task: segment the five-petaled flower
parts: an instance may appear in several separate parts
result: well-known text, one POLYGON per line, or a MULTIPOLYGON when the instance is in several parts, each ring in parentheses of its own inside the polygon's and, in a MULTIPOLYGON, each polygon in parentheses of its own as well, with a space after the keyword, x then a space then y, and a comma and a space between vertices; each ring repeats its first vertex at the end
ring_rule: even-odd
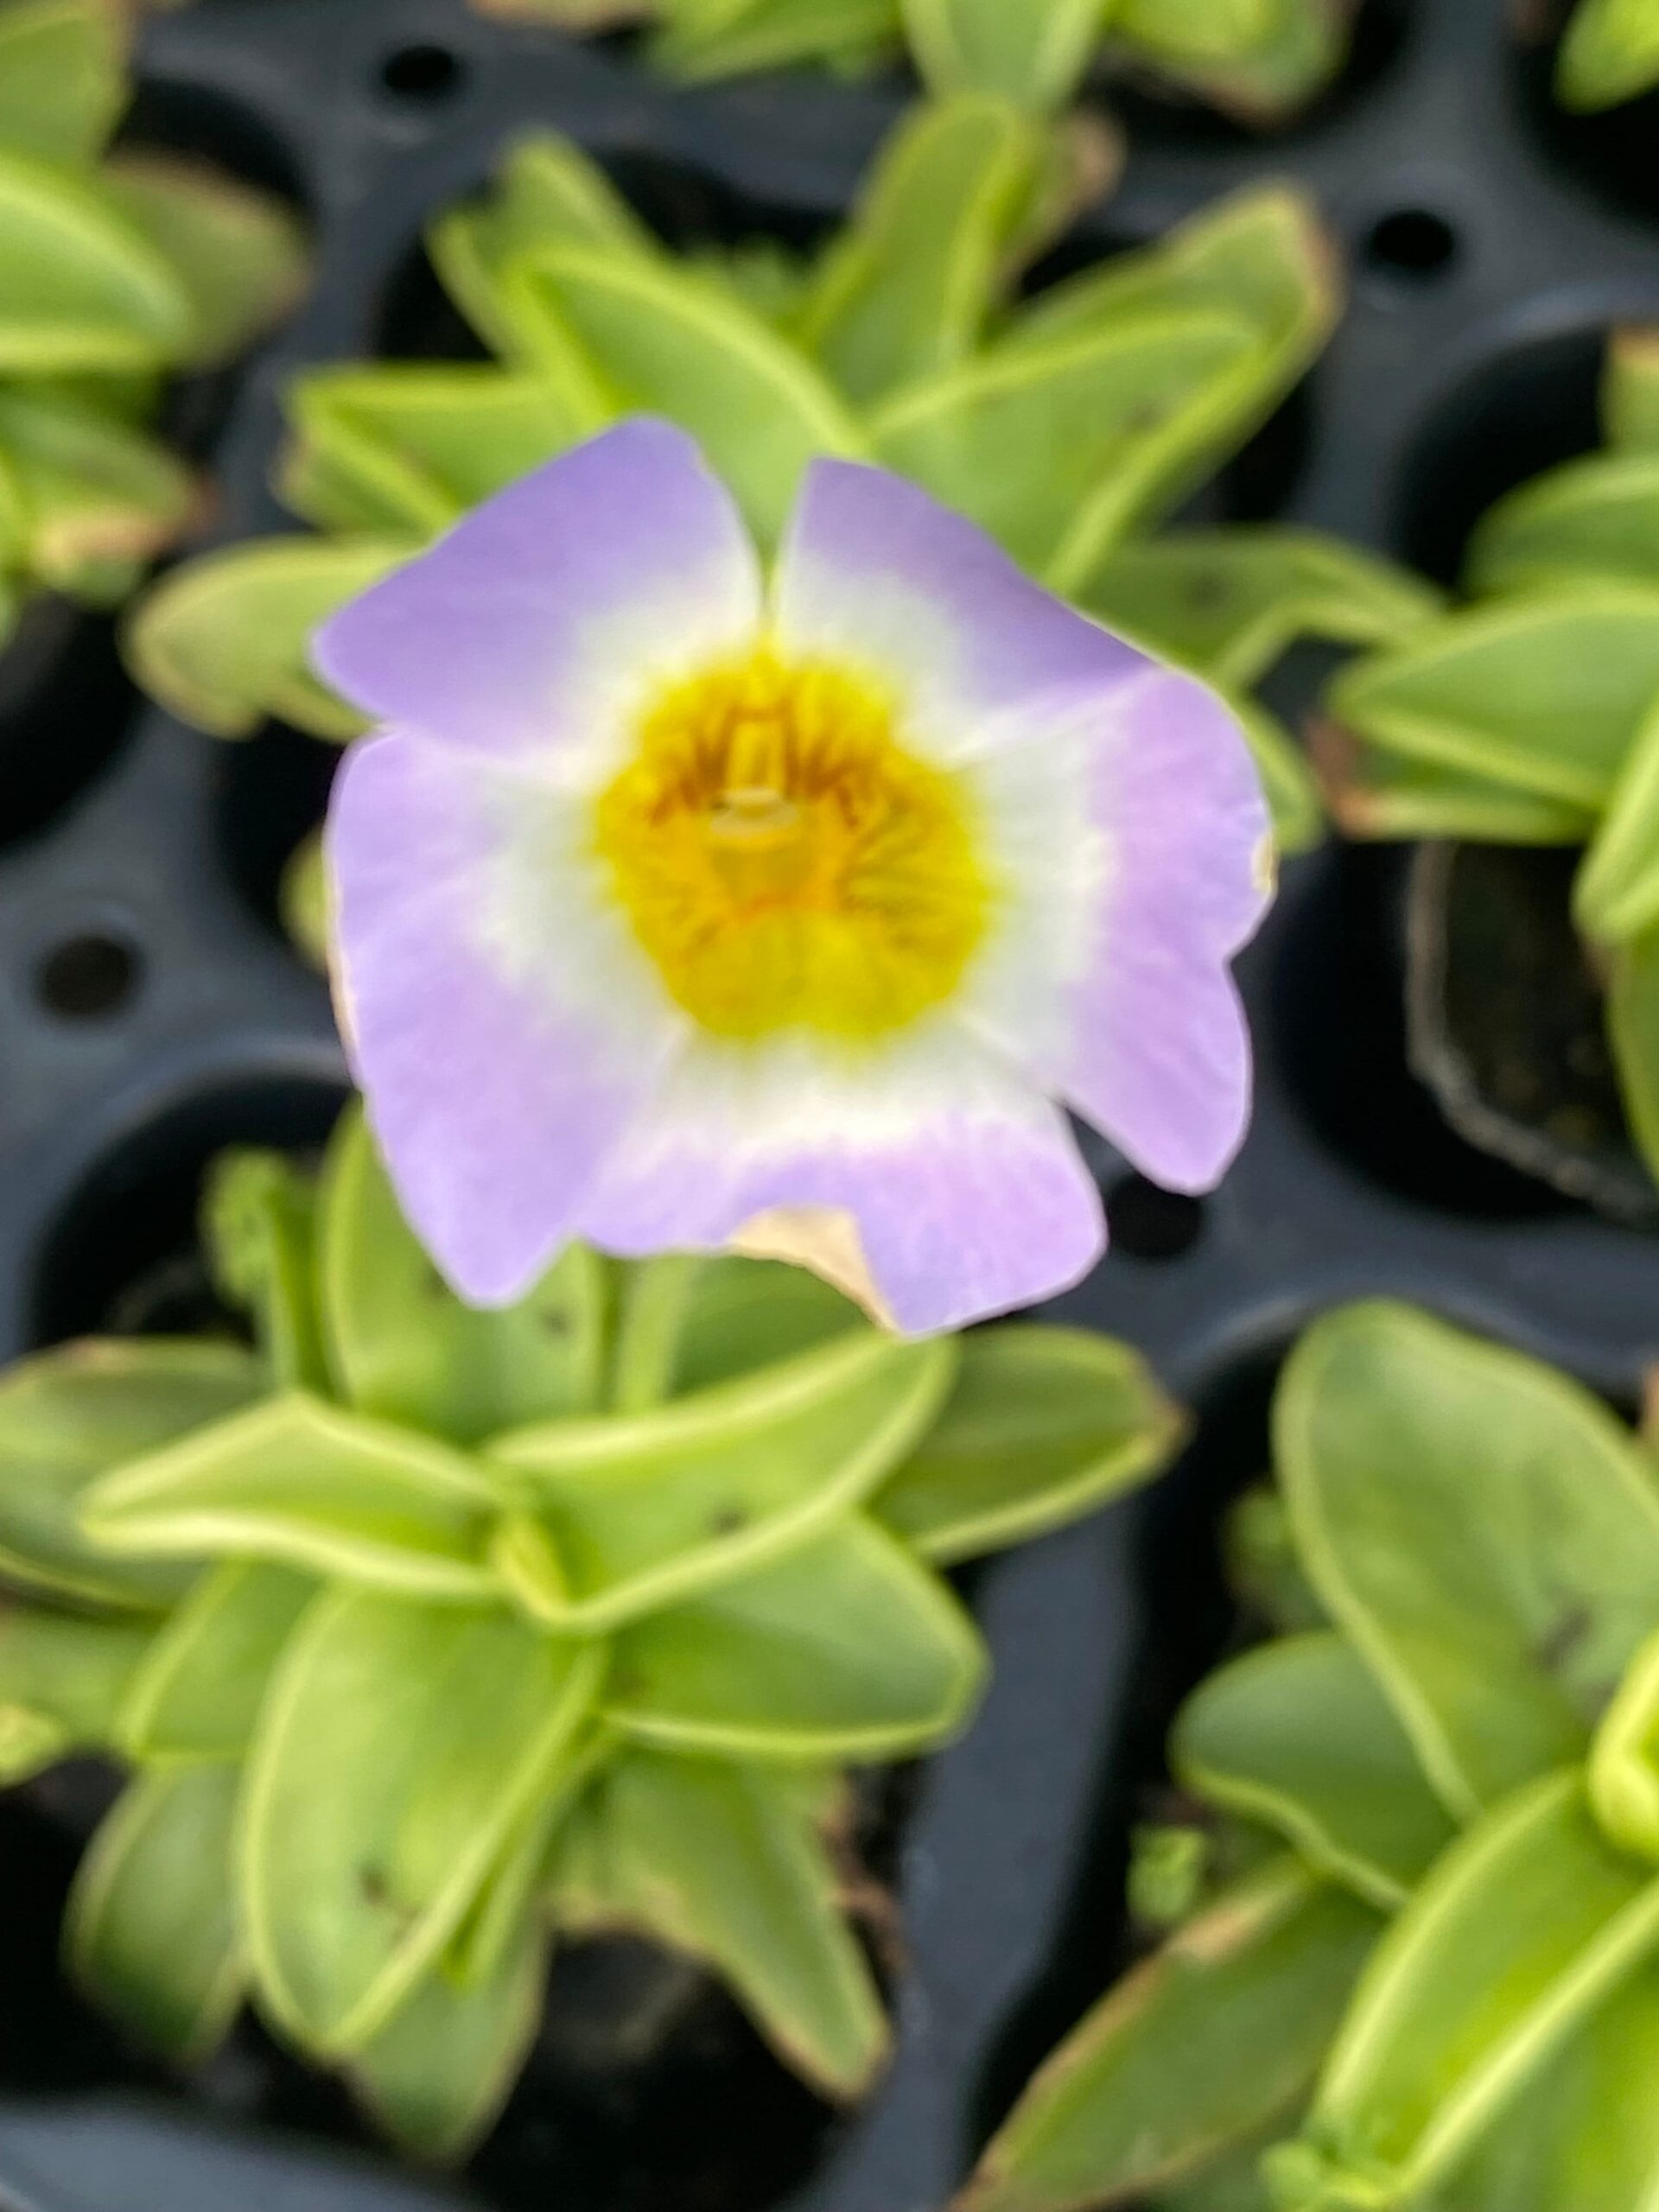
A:
POLYGON ((370 1116, 411 1221, 461 1294, 484 1306, 518 1295, 573 1236, 622 1255, 734 1246, 815 1263, 907 1332, 948 1328, 1058 1292, 1082 1277, 1104 1248, 1103 1208, 1062 1109, 1074 1109, 1158 1183, 1190 1192, 1212 1185, 1240 1144, 1249 1109, 1249 1041, 1227 965, 1268 899, 1268 827, 1256 774, 1234 718, 1199 681, 1158 664, 1042 590, 976 529, 890 474, 830 460, 810 470, 769 584, 730 499, 683 433, 636 418, 565 454, 476 509, 435 547, 336 614, 315 645, 327 678, 385 728, 348 753, 330 811, 337 994, 370 1116))

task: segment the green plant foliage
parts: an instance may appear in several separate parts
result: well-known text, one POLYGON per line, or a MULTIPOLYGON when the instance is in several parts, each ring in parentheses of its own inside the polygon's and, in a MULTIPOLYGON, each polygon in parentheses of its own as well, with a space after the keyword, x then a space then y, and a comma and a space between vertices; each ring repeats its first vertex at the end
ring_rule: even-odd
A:
POLYGON ((1659 84, 1659 6, 1655 0, 1579 0, 1557 54, 1556 90, 1564 105, 1577 111, 1598 111, 1623 103, 1659 84))
POLYGON ((1431 836, 1584 849, 1573 893, 1573 918, 1606 982, 1606 1026, 1632 1134, 1650 1170, 1659 1175, 1659 1007, 1654 1001, 1654 932, 1659 923, 1659 334, 1637 328, 1612 334, 1602 389, 1605 448, 1520 486, 1491 508, 1471 535, 1464 580, 1471 603, 1424 623, 1349 664, 1327 695, 1332 722, 1319 747, 1326 794, 1343 827, 1362 837, 1431 836))
POLYGON ((231 360, 292 304, 304 276, 304 251, 296 225, 269 196, 204 167, 147 153, 105 150, 127 99, 128 9, 118 0, 0 0, 0 646, 32 591, 49 588, 94 607, 112 606, 132 590, 152 559, 191 524, 199 497, 189 469, 145 427, 163 377, 231 360))
POLYGON ((932 92, 989 92, 1042 111, 1074 99, 1092 68, 1147 71, 1256 124, 1287 120, 1323 90, 1340 69, 1347 50, 1347 15, 1326 0, 474 0, 484 12, 512 20, 542 22, 579 35, 646 21, 656 26, 649 50, 658 67, 677 77, 700 80, 807 64, 851 75, 893 63, 906 46, 932 92))
POLYGON ((961 2202, 962 2212, 1072 2212, 1128 2203, 1188 2212, 1647 2212, 1659 2181, 1659 2131, 1644 2084, 1659 2042, 1659 1494, 1651 1452, 1567 1378, 1408 1307, 1379 1301, 1335 1311, 1306 1333, 1282 1373, 1274 1409, 1280 1516, 1251 1497, 1247 1559, 1294 1549, 1290 1628, 1224 1664, 1186 1702, 1170 1739, 1171 1766, 1192 1803, 1208 1809, 1216 1856, 1255 1839, 1255 1862, 1217 1893, 1205 1870, 1182 1882, 1175 1932, 1107 1994, 1036 2075, 994 2139, 961 2202))
MULTIPOLYGON (((1016 303, 1016 279, 1052 230, 1067 171, 1063 136, 996 92, 965 88, 913 109, 880 153, 846 227, 806 259, 766 246, 669 253, 597 168, 566 140, 531 140, 511 151, 492 190, 439 216, 428 238, 431 260, 454 301, 499 359, 488 364, 394 363, 308 372, 287 395, 291 435, 278 467, 279 490, 321 536, 276 537, 185 563, 141 601, 128 628, 129 662, 145 688, 181 717, 225 736, 249 734, 270 715, 338 742, 360 725, 309 671, 307 640, 319 621, 483 498, 630 410, 658 411, 690 429, 726 478, 763 543, 773 543, 810 459, 824 453, 872 458, 906 474, 979 522, 1052 588, 1218 684, 1246 723, 1287 849, 1315 842, 1322 825, 1313 779, 1295 741, 1250 695, 1287 649, 1304 636, 1363 645, 1414 634, 1437 609, 1435 595, 1383 563, 1307 531, 1216 529, 1158 539, 1151 532, 1258 429, 1319 353, 1340 312, 1340 281, 1329 239, 1302 196, 1277 186, 1243 193, 1146 246, 1016 303)), ((315 855, 305 855, 283 893, 293 928, 315 953, 327 889, 315 855)))
POLYGON ((970 1718, 987 1664, 976 1628, 938 1568, 1056 1525, 1145 1482, 1179 1447, 1185 1424, 1124 1346, 1024 1324, 915 1344, 888 1338, 816 1278, 747 1258, 675 1258, 625 1266, 575 1247, 518 1306, 487 1313, 464 1307, 435 1276, 396 1205, 361 1116, 350 1113, 315 1175, 266 1153, 230 1154, 209 1175, 201 1230, 214 1281, 251 1319, 256 1344, 96 1342, 41 1354, 0 1379, 0 1570, 22 1594, 0 1606, 0 1779, 91 1748, 126 1763, 132 1777, 78 1876, 66 1938, 71 1970, 130 2034, 181 2063, 207 2056, 245 2000, 296 2050, 343 2073, 384 2127, 421 2157, 458 2158, 487 2129, 524 2062, 559 1931, 620 1925, 695 1956, 724 1977, 783 2055, 827 2095, 857 2095, 885 2055, 887 2020, 842 1903, 849 1875, 836 1826, 846 1765, 925 1752, 970 1718))

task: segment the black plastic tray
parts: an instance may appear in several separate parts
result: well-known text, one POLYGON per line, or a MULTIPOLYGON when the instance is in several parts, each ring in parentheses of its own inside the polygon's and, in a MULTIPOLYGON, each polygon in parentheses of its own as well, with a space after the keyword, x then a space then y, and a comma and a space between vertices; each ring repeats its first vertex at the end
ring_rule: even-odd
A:
MULTIPOLYGON (((1548 1357, 1626 1401, 1659 1346, 1659 1245, 1542 1195, 1452 1138, 1407 1071, 1401 1030, 1400 855, 1329 849, 1291 866, 1274 920, 1243 966, 1260 1052, 1259 1109, 1246 1151, 1222 1191, 1200 1205, 1154 1193, 1097 1146, 1118 1247, 1061 1313, 1135 1340, 1206 1418, 1189 1461, 1152 1499, 994 1563, 975 1587, 998 1670, 974 1731, 927 1768, 898 1869, 910 1966, 898 1986, 898 2060, 867 2110, 826 2137, 814 2175, 778 2212, 934 2212, 1043 2045, 1105 1980, 1122 1940, 1116 1887, 1128 1821, 1173 1703, 1227 1632, 1213 1544, 1216 1505, 1262 1465, 1266 1378, 1301 1321, 1332 1301, 1380 1291, 1418 1300, 1548 1357)), ((200 1166, 226 1141, 308 1141, 327 1123, 343 1079, 324 991, 281 942, 270 912, 278 863, 321 804, 327 750, 283 733, 222 746, 181 728, 122 689, 94 624, 0 690, 0 757, 35 759, 30 835, 0 796, 0 1357, 107 1321, 111 1300, 149 1262, 185 1244, 200 1166)), ((1286 174, 1313 188, 1353 257, 1352 311, 1325 361, 1220 488, 1221 512, 1330 527, 1448 575, 1472 518, 1504 486, 1592 442, 1599 336, 1613 321, 1659 317, 1659 173, 1653 109, 1571 127, 1550 115, 1541 60, 1520 61, 1499 0, 1420 0, 1368 9, 1360 64, 1317 118, 1272 143, 1132 99, 1132 156, 1123 188, 1070 242, 1069 255, 1147 239, 1231 187, 1286 174)), ((301 364, 450 343, 421 270, 423 220, 488 176, 505 141, 533 125, 569 131, 638 185, 667 219, 810 236, 837 217, 905 92, 803 79, 679 92, 613 54, 483 20, 455 0, 205 0, 146 32, 138 128, 289 188, 316 226, 321 267, 310 305, 245 374, 207 454, 221 489, 214 535, 233 539, 283 525, 266 485, 283 379, 301 364)), ((179 2103, 0 2096, 0 2201, 16 2212, 393 2212, 474 2199, 203 2120, 179 2103)), ((29 2021, 0 2003, 0 2093, 20 2078, 5 2046, 29 2021)), ((596 2181, 591 2203, 565 2191, 560 2212, 624 2212, 596 2181)), ((708 2198, 694 2212, 760 2212, 708 2198)))

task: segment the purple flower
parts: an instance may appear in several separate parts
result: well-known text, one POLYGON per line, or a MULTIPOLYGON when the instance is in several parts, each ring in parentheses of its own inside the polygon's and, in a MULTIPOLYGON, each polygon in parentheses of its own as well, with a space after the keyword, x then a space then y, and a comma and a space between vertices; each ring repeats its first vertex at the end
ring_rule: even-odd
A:
POLYGON ((810 469, 769 582, 728 496, 683 433, 635 418, 556 460, 474 512, 429 551, 346 607, 320 634, 315 657, 329 681, 385 728, 347 754, 329 817, 339 1001, 372 1120, 411 1221, 461 1295, 481 1306, 513 1300, 573 1236, 621 1255, 734 1247, 815 1264, 906 1332, 946 1329, 1057 1293, 1082 1277, 1105 1246, 1102 1205, 1061 1109, 1085 1116, 1159 1184, 1192 1192, 1212 1186, 1240 1144, 1249 1111, 1249 1040, 1228 967, 1269 899, 1268 823, 1256 775, 1235 720, 1202 683, 1154 662, 1033 584, 985 536, 899 478, 831 460, 810 469))

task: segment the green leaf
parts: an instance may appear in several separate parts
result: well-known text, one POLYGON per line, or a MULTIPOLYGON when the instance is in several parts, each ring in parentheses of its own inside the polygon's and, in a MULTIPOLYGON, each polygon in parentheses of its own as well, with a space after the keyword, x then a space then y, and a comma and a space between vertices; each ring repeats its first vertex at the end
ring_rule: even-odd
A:
POLYGON ((1386 1910, 1401 1905, 1452 1834, 1452 1823, 1427 1783, 1401 1725, 1358 1655, 1338 1635, 1326 1631, 1274 1641, 1228 1664, 1201 1686, 1181 1710, 1171 1743, 1171 1766, 1184 1786, 1217 1807, 1281 1832, 1313 1867, 1386 1910))
POLYGON ((106 372, 169 362, 188 349, 193 314, 185 288, 169 264, 91 179, 20 154, 0 152, 0 372, 54 374, 86 370, 106 372))
POLYGON ((1293 854, 1313 849, 1325 836, 1325 823, 1319 785, 1300 745, 1279 718, 1247 695, 1235 690, 1220 693, 1239 722, 1249 744, 1269 808, 1275 845, 1281 854, 1293 854))
POLYGON ((541 1617, 563 1627, 602 1631, 742 1573, 798 1544, 868 1494, 925 1433, 943 1403, 956 1370, 957 1345, 948 1338, 903 1342, 868 1330, 840 1338, 791 1361, 637 1415, 554 1422, 494 1439, 489 1454, 518 1473, 524 1491, 547 1518, 568 1592, 541 1617))
POLYGON ((1531 2081, 1592 2008, 1659 1944, 1659 1880, 1611 1849, 1591 1821, 1576 1769, 1533 1781, 1499 1805, 1447 1852, 1377 1945, 1329 2056, 1300 2142, 1269 2154, 1267 2171, 1287 2212, 1313 2207, 1412 2205, 1452 2172, 1473 2144, 1527 2093, 1531 2081))
POLYGON ((652 1616, 621 1634, 604 1707, 606 1718, 626 1735, 669 1748, 747 1758, 819 1761, 880 1759, 928 1747, 953 1733, 967 1718, 982 1682, 986 1662, 977 1633, 947 1586, 881 1530, 851 1516, 778 1560, 692 1601, 652 1616))
POLYGON ((309 671, 310 635, 331 613, 421 550, 412 539, 343 538, 331 542, 296 536, 271 537, 205 555, 176 568, 140 601, 126 623, 123 645, 133 677, 154 699, 181 720, 223 738, 249 736, 271 716, 319 736, 343 741, 365 728, 362 717, 331 694, 309 671))
POLYGON ((599 1403, 606 1350, 603 1263, 588 1248, 573 1244, 529 1296, 505 1310, 485 1311, 467 1306, 444 1283, 404 1220, 359 1109, 343 1115, 327 1156, 321 1188, 319 1242, 321 1295, 332 1363, 341 1395, 358 1410, 466 1446, 523 1423, 586 1413, 599 1403))
POLYGON ((349 2070, 353 2085, 373 2119, 408 2157, 448 2164, 463 2159, 487 2133, 516 2082, 540 2023, 547 1973, 548 1943, 534 1900, 519 1904, 508 1939, 487 1977, 463 1982, 442 1959, 425 1974, 388 2022, 353 2058, 349 2070))
POLYGON ((1659 591, 1611 585, 1584 585, 1510 598, 1426 626, 1398 646, 1353 664, 1338 677, 1330 696, 1331 709, 1347 728, 1378 745, 1580 810, 1603 807, 1659 686, 1659 591))
POLYGON ((739 1256, 672 1255, 629 1268, 624 1279, 609 1402, 618 1411, 639 1411, 672 1396, 694 1393, 760 1370, 868 1325, 858 1308, 820 1277, 799 1267, 739 1256))
POLYGON ((218 1155, 209 1167, 201 1209, 201 1240, 220 1294, 253 1315, 261 1352, 278 1387, 327 1391, 328 1381, 315 1287, 315 1237, 316 1204, 315 1179, 278 1151, 238 1147, 218 1155))
POLYGON ((128 99, 128 27, 124 11, 116 0, 10 0, 0 17, 0 148, 62 163, 91 163, 101 150, 128 99))
POLYGON ((1605 810, 1574 881, 1573 905, 1574 923, 1584 934, 1608 944, 1643 934, 1659 922, 1659 693, 1656 693, 1618 772, 1605 810))
POLYGON ((1599 454, 1567 464, 1527 482, 1497 503, 1480 521, 1471 540, 1465 576, 1469 590, 1484 594, 1526 591, 1558 584, 1601 581, 1659 587, 1659 453, 1637 450, 1599 454))
POLYGON ((429 229, 427 242, 429 257, 450 296, 494 351, 515 360, 524 353, 516 310, 505 281, 518 257, 539 247, 580 245, 656 261, 663 257, 660 245, 594 163, 569 139, 539 136, 524 141, 512 151, 487 194, 448 212, 429 229))
POLYGON ((470 363, 330 367, 309 371, 292 385, 284 398, 295 435, 282 460, 277 488, 287 506, 325 530, 407 531, 423 536, 447 529, 466 512, 582 439, 593 425, 571 408, 556 383, 542 376, 470 363))
POLYGON ((25 1359, 0 1377, 0 1573, 21 1585, 63 1597, 147 1611, 163 1609, 192 1580, 190 1567, 109 1557, 81 1535, 79 1515, 82 1494, 105 1472, 213 1422, 259 1396, 267 1384, 257 1362, 238 1347, 203 1342, 148 1340, 81 1342, 25 1359))
POLYGON ((168 544, 188 524, 197 502, 197 487, 189 470, 152 438, 99 410, 22 386, 0 389, 0 453, 20 508, 23 563, 41 582, 99 604, 114 595, 105 580, 126 578, 168 544))
POLYGON ((928 87, 937 97, 965 92, 995 92, 1038 110, 1061 107, 1073 97, 1088 67, 1109 8, 1107 0, 1051 0, 1044 6, 1008 5, 1008 0, 902 0, 906 33, 928 87))
POLYGON ((232 1559, 207 1572, 171 1615, 126 1686, 119 1715, 118 1740, 130 1757, 139 1761, 229 1761, 242 1758, 252 1735, 270 1675, 302 1612, 315 1594, 315 1581, 283 1567, 232 1559))
POLYGON ((1579 0, 1558 51, 1555 79, 1556 94, 1565 106, 1580 111, 1596 111, 1628 101, 1659 82, 1659 11, 1650 0, 1579 0))
MULTIPOLYGON (((843 1916, 839 1871, 826 1850, 793 1775, 720 1761, 629 1750, 603 1770, 582 1810, 605 1897, 604 1918, 641 1929, 671 1946, 712 1963, 791 2067, 830 2096, 851 2099, 864 2091, 887 2052, 887 2025, 867 1965, 843 1916)), ((560 1904, 556 1864, 551 1904, 556 1917, 560 1904)))
POLYGON ((271 1560, 343 1580, 423 1596, 465 1600, 493 1591, 496 1580, 483 1554, 501 1493, 483 1464, 410 1430, 365 1418, 298 1391, 289 1391, 129 1465, 91 1487, 82 1502, 81 1525, 101 1548, 139 1556, 242 1556, 271 1560))
POLYGON ((277 907, 285 934, 308 963, 321 972, 327 966, 332 912, 332 893, 325 857, 321 829, 305 837, 285 862, 278 882, 277 907))
POLYGON ((1299 1558, 1282 1497, 1271 1484, 1264 1483, 1247 1491, 1228 1511, 1224 1524, 1224 1547, 1228 1585, 1246 1607, 1277 1635, 1294 1635, 1326 1628, 1329 1620, 1299 1558))
POLYGON ((1397 1713, 1438 1795, 1460 1819, 1541 1770, 1584 1752, 1591 1726, 1659 1612, 1659 1487, 1640 1446, 1596 1400, 1564 1376, 1402 1306, 1376 1300, 1338 1310, 1306 1332, 1287 1363, 1274 1409, 1278 1466, 1301 1557, 1328 1611, 1361 1652, 1397 1713))
POLYGON ((1135 57, 1181 79, 1209 102, 1259 128, 1284 123, 1325 88, 1339 69, 1347 48, 1347 17, 1321 0, 1210 0, 1196 10, 1185 0, 1122 0, 1113 24, 1135 57))
POLYGON ((99 1830, 78 1871, 65 1916, 65 1949, 69 1971, 86 1993, 131 2037, 178 2064, 193 2064, 208 2056, 228 2030, 242 2001, 246 1980, 229 1862, 239 1777, 233 1765, 207 1765, 146 1775, 131 1783, 99 1830))
POLYGON ((117 1741, 117 1716, 126 1687, 150 1643, 150 1629, 122 1620, 100 1619, 47 1611, 8 1599, 0 1602, 0 1785, 11 1785, 74 1750, 107 1750, 117 1741))
POLYGON ((1615 330, 1609 338, 1600 399, 1601 414, 1607 439, 1611 446, 1630 452, 1659 450, 1659 328, 1631 327, 1615 330))
POLYGON ((1017 349, 1107 333, 1138 318, 1200 311, 1243 321, 1255 340, 1228 372, 1217 374, 1140 448, 1116 500, 1080 514, 1053 568, 1057 588, 1077 592, 1133 522, 1140 524, 1172 508, 1258 428, 1317 357, 1341 314, 1344 290, 1334 247, 1311 200, 1293 187, 1253 188, 1221 201, 1152 246, 1119 256, 1039 295, 1020 317, 1006 343, 1017 349))
POLYGON ((1652 1174, 1659 1179, 1659 929, 1653 929, 1616 947, 1608 963, 1607 1002, 1608 1031, 1618 1072, 1623 1103, 1637 1146, 1652 1174))
POLYGON ((1292 2108, 1309 2084, 1381 1923, 1371 1909, 1283 1858, 1250 1875, 1112 1988, 1039 2071, 985 2152, 958 2212, 1076 2212, 1135 2202, 1197 2171, 1292 2108))
POLYGON ((1274 525, 1234 525, 1224 529, 1185 531, 1117 547, 1090 579, 1081 595, 1089 612, 1162 657, 1194 669, 1219 683, 1248 687, 1260 681, 1300 637, 1357 646, 1392 642, 1440 611, 1443 595, 1387 560, 1315 531, 1274 525))
POLYGON ((1132 1348, 1088 1332, 1013 1323, 964 1336, 955 1386, 935 1425, 874 1500, 876 1516, 924 1557, 945 1564, 995 1549, 1059 1526, 1142 1484, 1168 1464, 1188 1433, 1185 1415, 1165 1396, 1145 1363, 1132 1348))
POLYGON ((1002 99, 966 95, 916 107, 885 144, 850 220, 823 257, 794 329, 844 392, 859 403, 872 401, 906 380, 949 368, 971 353, 1003 289, 1013 240, 1030 205, 1045 149, 1038 127, 1002 99))
POLYGON ((1208 419, 1228 378, 1246 368, 1257 347, 1250 326, 1242 317, 1211 308, 1173 307, 1113 317, 1100 328, 1058 334, 1047 345, 1007 340, 969 363, 898 392, 878 410, 871 426, 878 458, 985 528, 1020 563, 1065 590, 1147 512, 1171 448, 1188 440, 1193 423, 1208 419))
POLYGON ((359 2051, 388 2024, 460 1925, 518 1823, 556 1781, 591 1705, 604 1659, 603 1648, 543 1637, 502 1609, 430 1605, 374 1592, 328 1592, 308 1616, 282 1661, 249 1762, 239 1844, 239 1878, 254 1977, 270 2014, 308 2050, 327 2056, 359 2051))
POLYGON ((302 226, 279 200, 213 167, 154 151, 123 149, 103 167, 99 181, 113 203, 164 260, 185 289, 192 321, 181 357, 188 366, 210 366, 232 360, 275 325, 298 302, 308 276, 308 254, 302 226))
POLYGON ((1547 798, 1428 760, 1369 747, 1332 721, 1314 726, 1313 739, 1321 791, 1334 818, 1350 837, 1375 839, 1453 838, 1531 845, 1585 844, 1594 831, 1596 815, 1592 807, 1547 798))
POLYGON ((818 454, 862 456, 867 448, 861 429, 811 363, 730 296, 693 272, 599 248, 541 249, 515 262, 508 288, 519 308, 523 334, 550 370, 575 358, 589 365, 613 415, 642 411, 666 416, 696 438, 763 543, 775 544, 792 505, 804 468, 818 454))
POLYGON ((695 81, 817 62, 853 73, 878 64, 897 43, 895 0, 670 0, 658 2, 662 27, 647 48, 652 63, 669 74, 695 81))
POLYGON ((1591 1808, 1604 1833, 1618 1847, 1639 1859, 1659 1862, 1659 1632, 1639 1647, 1596 1731, 1587 1770, 1591 1808))

